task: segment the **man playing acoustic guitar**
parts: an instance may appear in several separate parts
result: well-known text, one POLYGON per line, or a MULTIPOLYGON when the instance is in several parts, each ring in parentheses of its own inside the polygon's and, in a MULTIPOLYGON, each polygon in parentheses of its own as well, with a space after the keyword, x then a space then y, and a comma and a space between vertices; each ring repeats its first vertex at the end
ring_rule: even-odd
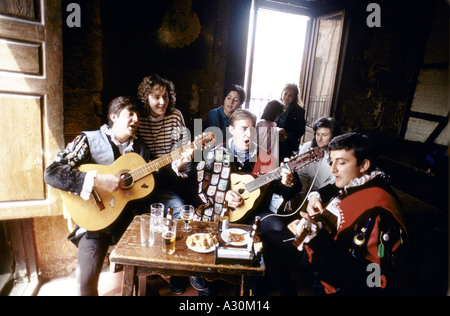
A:
POLYGON ((367 136, 356 133, 337 136, 329 143, 331 171, 335 178, 335 185, 329 185, 309 194, 309 202, 306 212, 301 213, 303 218, 297 226, 297 236, 307 236, 300 245, 300 249, 304 247, 321 284, 320 292, 328 294, 345 295, 372 295, 392 293, 401 270, 404 245, 407 235, 401 207, 395 194, 384 179, 384 173, 375 168, 375 156, 367 136))
MULTIPOLYGON (((79 195, 80 199, 89 200, 94 187, 109 192, 114 192, 124 186, 124 179, 118 175, 110 174, 100 174, 95 170, 84 172, 77 170, 80 166, 91 163, 101 165, 109 165, 125 154, 133 152, 138 154, 147 162, 152 159, 147 147, 134 136, 139 125, 139 116, 144 114, 144 106, 139 100, 129 97, 117 97, 109 104, 108 119, 108 125, 104 125, 97 131, 83 132, 62 151, 58 153, 55 161, 45 170, 44 177, 46 183, 58 189, 79 195)), ((79 294, 83 296, 98 295, 98 282, 102 266, 109 246, 117 243, 135 215, 136 209, 145 210, 137 205, 143 200, 127 204, 116 220, 109 226, 100 230, 87 230, 77 225, 73 232, 69 235, 69 239, 78 247, 78 270, 79 294)), ((158 176, 155 171, 155 183, 158 183, 158 176)), ((104 203, 111 203, 109 200, 104 203)))
MULTIPOLYGON (((201 205, 194 216, 194 220, 217 221, 223 205, 226 200, 230 208, 234 210, 230 213, 237 212, 237 208, 245 206, 248 202, 246 194, 233 189, 233 175, 239 175, 254 178, 249 175, 257 175, 265 165, 271 164, 267 161, 268 155, 261 156, 262 149, 253 141, 257 139, 255 132, 256 116, 246 110, 236 110, 230 118, 230 125, 229 130, 232 137, 225 146, 218 146, 208 153, 203 161, 196 164, 198 191, 201 205)), ((257 194, 258 201, 248 207, 247 213, 238 218, 238 222, 252 224, 255 216, 263 217, 269 213, 269 205, 273 191, 289 200, 301 190, 301 184, 297 174, 286 168, 281 171, 278 178, 268 184, 266 189, 257 194)), ((281 279, 271 274, 272 269, 278 272, 284 270, 277 264, 272 264, 276 259, 285 257, 276 252, 281 251, 279 246, 282 242, 286 225, 280 222, 281 218, 271 217, 261 222, 261 231, 263 235, 263 249, 267 271, 267 275, 274 278, 277 283, 281 279)), ((203 279, 191 278, 191 283, 198 291, 205 290, 211 294, 212 288, 204 283, 203 279)), ((232 214, 231 221, 235 221, 232 214)))

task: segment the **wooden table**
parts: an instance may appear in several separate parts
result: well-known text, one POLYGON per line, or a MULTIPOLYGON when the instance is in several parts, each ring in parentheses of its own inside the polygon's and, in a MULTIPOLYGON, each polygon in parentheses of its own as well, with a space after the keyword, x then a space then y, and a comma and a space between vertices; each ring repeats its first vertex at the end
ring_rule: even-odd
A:
MULTIPOLYGON (((162 248, 161 233, 155 235, 155 245, 151 247, 143 247, 140 243, 140 217, 136 216, 109 257, 112 263, 124 265, 124 272, 122 290, 122 296, 132 296, 135 286, 138 290, 140 295, 145 295, 145 277, 151 275, 174 276, 197 276, 212 280, 220 279, 240 286, 240 296, 249 295, 251 278, 264 275, 265 269, 262 259, 258 267, 236 264, 215 264, 215 253, 198 253, 189 249, 186 244, 186 238, 195 233, 205 233, 210 232, 218 237, 217 223, 201 222, 192 222, 193 231, 186 233, 182 232, 181 228, 184 222, 179 219, 177 225, 177 236, 175 253, 171 255, 163 253, 162 248)), ((251 226, 230 224, 230 227, 251 230, 251 226)))

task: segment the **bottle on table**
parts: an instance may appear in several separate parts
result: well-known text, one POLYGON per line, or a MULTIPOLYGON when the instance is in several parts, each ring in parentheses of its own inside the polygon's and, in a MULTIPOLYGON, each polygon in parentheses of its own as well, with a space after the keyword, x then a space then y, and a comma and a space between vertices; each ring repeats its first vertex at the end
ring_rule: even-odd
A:
POLYGON ((227 230, 229 226, 230 212, 227 201, 225 201, 219 218, 218 224, 218 228, 219 232, 221 232, 227 230))
POLYGON ((250 237, 251 241, 248 243, 248 247, 247 249, 254 254, 254 260, 258 262, 261 258, 262 246, 261 233, 260 226, 261 218, 258 216, 256 216, 252 227, 252 231, 250 233, 250 237))
POLYGON ((167 212, 166 219, 168 219, 172 220, 173 218, 173 207, 169 207, 167 212))

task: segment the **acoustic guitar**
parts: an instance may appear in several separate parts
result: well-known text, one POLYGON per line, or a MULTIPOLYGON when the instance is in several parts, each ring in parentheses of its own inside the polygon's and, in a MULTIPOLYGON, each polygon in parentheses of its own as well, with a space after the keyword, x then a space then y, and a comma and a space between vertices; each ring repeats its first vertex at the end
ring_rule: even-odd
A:
POLYGON ((80 166, 78 170, 85 172, 96 170, 98 174, 113 174, 122 178, 123 185, 120 189, 113 192, 108 192, 98 187, 94 187, 89 200, 84 200, 79 196, 65 191, 61 191, 61 195, 65 206, 75 223, 89 231, 97 231, 107 227, 113 223, 119 216, 128 202, 146 197, 154 190, 154 179, 152 173, 161 168, 182 157, 183 152, 191 148, 197 150, 213 144, 215 140, 215 134, 208 132, 196 137, 194 141, 164 156, 147 163, 141 156, 136 153, 131 153, 125 154, 120 157, 111 165, 86 164, 80 166))
POLYGON ((324 152, 322 148, 316 147, 304 153, 291 158, 287 163, 273 170, 266 174, 256 178, 248 174, 231 174, 230 179, 231 190, 234 191, 240 195, 244 201, 243 205, 231 211, 230 222, 236 222, 246 215, 249 211, 257 207, 260 201, 261 191, 260 187, 261 187, 273 181, 282 178, 282 169, 288 169, 294 172, 299 170, 305 167, 311 163, 319 160, 324 156, 324 152))

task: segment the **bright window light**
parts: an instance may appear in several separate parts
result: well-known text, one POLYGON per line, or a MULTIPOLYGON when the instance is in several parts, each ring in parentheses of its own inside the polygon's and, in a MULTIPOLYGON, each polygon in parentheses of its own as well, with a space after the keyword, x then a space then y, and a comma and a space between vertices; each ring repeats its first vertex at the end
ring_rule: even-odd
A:
POLYGON ((279 99, 281 95, 282 90, 286 83, 298 83, 299 81, 307 27, 307 21, 311 18, 304 16, 263 9, 259 9, 258 12, 255 37, 255 46, 253 64, 253 72, 251 78, 251 90, 250 111, 251 109, 259 118, 266 104, 270 99, 279 99))

